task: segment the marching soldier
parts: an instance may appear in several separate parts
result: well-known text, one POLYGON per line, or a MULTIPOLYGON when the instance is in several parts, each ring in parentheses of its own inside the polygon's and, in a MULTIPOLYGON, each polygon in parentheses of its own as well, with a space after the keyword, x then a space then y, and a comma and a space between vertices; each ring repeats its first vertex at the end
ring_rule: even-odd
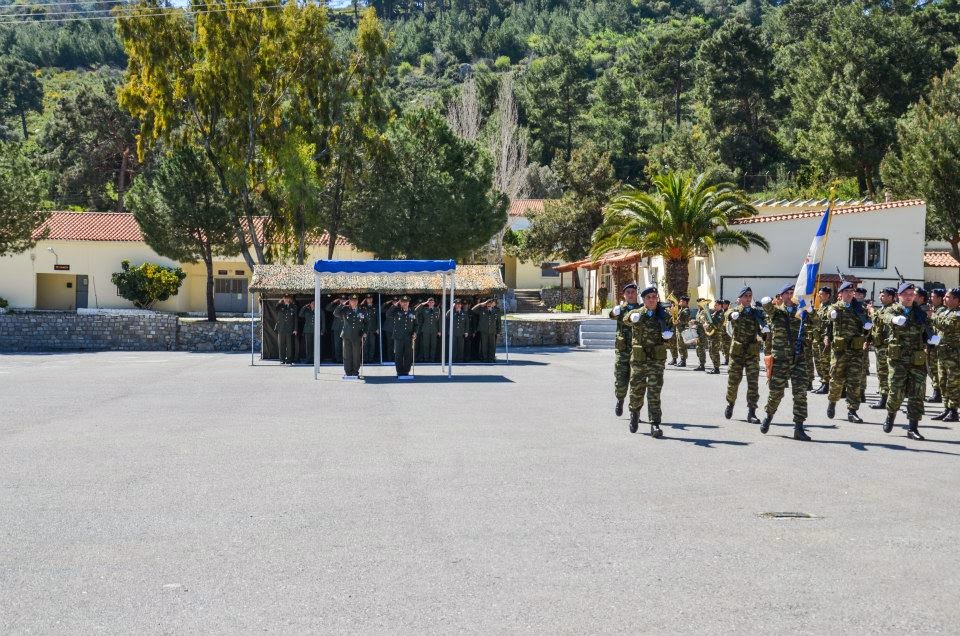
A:
POLYGON ((477 318, 477 329, 480 339, 480 349, 479 358, 481 362, 492 363, 496 362, 496 345, 501 326, 500 312, 496 305, 496 301, 492 298, 473 307, 471 311, 477 318))
MULTIPOLYGON (((860 399, 861 404, 866 402, 865 390, 867 383, 867 377, 869 374, 869 350, 872 344, 872 329, 866 335, 867 344, 863 352, 863 361, 861 367, 861 380, 860 384, 861 388, 860 399)), ((874 321, 870 318, 871 307, 866 298, 868 291, 862 287, 857 287, 855 291, 855 299, 863 306, 864 311, 871 323, 874 321)))
POLYGON ((664 369, 667 357, 667 344, 673 336, 670 318, 660 303, 657 288, 649 287, 641 291, 642 306, 629 312, 626 319, 630 322, 632 341, 630 388, 630 433, 637 433, 640 413, 646 399, 651 428, 651 436, 655 438, 664 436, 660 426, 662 416, 660 394, 662 389, 664 369))
POLYGON ((729 353, 732 340, 727 328, 728 321, 727 316, 731 304, 729 300, 722 300, 723 318, 723 323, 720 330, 721 346, 721 351, 723 358, 723 364, 729 365, 729 353))
POLYGON ((453 318, 453 329, 452 333, 453 353, 453 362, 465 362, 465 345, 470 323, 470 313, 464 310, 462 300, 458 298, 454 301, 453 308, 447 312, 446 320, 449 321, 452 312, 453 318))
POLYGON ((426 362, 437 362, 438 340, 441 334, 440 327, 441 316, 439 310, 435 305, 435 300, 432 296, 424 302, 419 304, 415 309, 418 322, 418 330, 417 337, 420 360, 426 362))
POLYGON ((818 292, 820 304, 819 308, 816 312, 814 321, 815 329, 815 363, 821 384, 813 393, 822 395, 826 395, 829 391, 830 379, 830 351, 826 336, 829 319, 830 306, 833 301, 833 292, 831 286, 822 286, 818 292))
POLYGON ((364 361, 367 363, 372 363, 376 361, 377 355, 377 341, 379 337, 380 325, 379 314, 379 310, 375 304, 375 300, 373 294, 366 294, 362 307, 367 320, 366 331, 367 336, 365 340, 364 351, 364 361))
POLYGON ((359 308, 359 299, 357 294, 351 294, 346 304, 340 303, 334 311, 334 316, 340 318, 342 326, 340 334, 343 348, 344 379, 358 379, 362 360, 363 337, 367 335, 366 331, 368 323, 366 313, 359 308))
POLYGON ((679 298, 678 309, 674 318, 673 329, 674 334, 673 344, 675 348, 675 359, 679 360, 675 365, 679 367, 686 367, 686 363, 688 355, 688 350, 682 334, 683 330, 687 328, 691 320, 691 313, 689 307, 689 296, 684 295, 679 298))
POLYGON ((726 396, 727 405, 724 414, 726 420, 732 417, 741 378, 746 374, 747 390, 748 422, 757 424, 761 421, 755 416, 759 398, 759 370, 760 336, 769 332, 769 328, 766 324, 762 315, 753 305, 752 289, 746 286, 738 293, 738 303, 726 314, 726 318, 732 329, 731 343, 729 354, 728 386, 726 396))
POLYGON ((863 363, 863 353, 867 344, 866 336, 873 326, 866 314, 865 307, 854 298, 855 293, 854 284, 848 281, 841 284, 838 291, 839 300, 831 306, 828 316, 829 320, 825 345, 828 344, 831 351, 830 384, 829 388, 827 416, 831 419, 835 416, 836 404, 845 388, 848 411, 847 418, 850 422, 863 423, 857 412, 861 401, 861 367, 863 363))
MULTIPOLYGON (((300 359, 309 364, 313 364, 314 360, 315 314, 315 301, 312 300, 300 310, 299 314, 300 318, 304 320, 303 330, 304 342, 304 354, 300 359)), ((320 311, 320 335, 325 334, 325 313, 320 311)))
POLYGON ((278 338, 280 364, 293 364, 295 355, 294 348, 294 340, 297 333, 297 323, 298 315, 296 306, 293 302, 293 297, 289 294, 284 294, 276 309, 277 317, 275 328, 278 338))
POLYGON ((339 363, 343 363, 343 345, 341 335, 343 327, 342 320, 337 315, 337 309, 342 306, 348 304, 348 299, 345 295, 333 300, 326 306, 326 311, 333 313, 333 319, 331 323, 331 329, 333 344, 333 352, 334 362, 339 363))
MULTIPOLYGON (((934 393, 927 401, 930 403, 939 403, 943 402, 942 391, 941 376, 939 366, 939 347, 928 347, 927 352, 928 362, 927 367, 934 393)), ((940 288, 930 290, 930 310, 928 313, 936 333, 936 324, 932 319, 945 310, 944 303, 944 297, 947 290, 940 288)))
POLYGON ((415 312, 410 310, 409 306, 410 298, 403 295, 398 301, 391 301, 387 310, 387 318, 392 326, 393 357, 396 371, 398 377, 408 377, 414 357, 414 344, 416 339, 418 319, 415 312))
POLYGON ((937 345, 940 337, 928 332, 930 327, 924 311, 916 302, 916 286, 905 281, 898 289, 899 302, 890 307, 883 319, 891 326, 887 350, 889 369, 889 396, 887 406, 887 416, 883 429, 886 434, 892 431, 896 414, 905 399, 907 403, 908 439, 925 440, 917 428, 924 411, 923 403, 926 379, 926 345, 937 345))
POLYGON ((616 400, 615 413, 618 417, 622 415, 624 401, 627 395, 630 382, 632 343, 631 323, 624 320, 629 313, 640 306, 637 300, 637 285, 633 283, 626 284, 622 291, 623 300, 609 312, 608 317, 617 321, 617 327, 615 345, 615 394, 616 400))
POLYGON ((893 304, 897 296, 897 288, 887 287, 882 289, 879 296, 881 307, 874 310, 871 320, 874 325, 872 335, 876 358, 876 366, 879 383, 880 398, 877 404, 870 407, 877 410, 886 409, 889 390, 889 371, 887 355, 887 346, 890 328, 884 317, 886 313, 893 304))
POLYGON ((766 416, 761 425, 760 432, 766 434, 784 394, 787 384, 791 384, 793 400, 794 440, 811 441, 804 429, 804 423, 807 417, 807 402, 808 378, 806 369, 807 359, 803 354, 802 348, 807 344, 802 335, 809 326, 805 324, 807 313, 800 311, 793 298, 794 285, 790 284, 779 290, 780 304, 776 305, 770 302, 770 298, 765 298, 763 304, 772 332, 769 345, 768 353, 773 356, 773 366, 769 381, 769 393, 766 408, 766 416))
POLYGON ((722 301, 718 300, 714 301, 712 309, 705 307, 698 313, 697 318, 698 344, 697 351, 700 362, 698 370, 704 370, 708 351, 713 367, 709 374, 719 374, 720 358, 720 351, 722 340, 719 333, 722 328, 723 318, 722 301))
POLYGON ((934 315, 933 320, 937 335, 942 339, 937 346, 941 388, 945 410, 931 419, 952 422, 960 421, 958 410, 960 406, 960 289, 955 288, 946 293, 943 310, 934 315))

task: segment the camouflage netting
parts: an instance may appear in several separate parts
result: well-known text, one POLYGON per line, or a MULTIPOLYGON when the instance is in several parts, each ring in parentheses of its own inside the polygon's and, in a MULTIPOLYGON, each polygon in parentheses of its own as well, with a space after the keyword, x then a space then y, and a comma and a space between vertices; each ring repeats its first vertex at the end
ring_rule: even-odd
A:
MULTIPOLYGON (((440 293, 442 289, 442 274, 399 274, 381 275, 359 274, 321 274, 320 285, 324 293, 377 292, 386 294, 409 293, 440 293)), ((268 265, 255 265, 250 291, 269 296, 288 293, 301 295, 315 293, 315 273, 311 265, 268 265)), ((458 265, 456 269, 456 291, 468 294, 493 295, 506 291, 499 265, 458 265)))

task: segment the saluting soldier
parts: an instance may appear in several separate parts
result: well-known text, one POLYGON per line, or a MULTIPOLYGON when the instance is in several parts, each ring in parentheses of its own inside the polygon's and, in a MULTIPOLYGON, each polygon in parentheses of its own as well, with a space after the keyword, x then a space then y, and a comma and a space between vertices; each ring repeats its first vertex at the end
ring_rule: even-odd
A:
POLYGON ((722 301, 718 299, 714 301, 712 309, 705 307, 698 313, 697 318, 698 342, 697 351, 700 362, 699 370, 704 370, 708 351, 713 367, 709 374, 719 374, 721 341, 720 332, 723 328, 723 316, 722 301))
POLYGON ((394 350, 393 341, 393 319, 388 311, 391 306, 399 304, 399 298, 395 297, 382 305, 383 319, 381 324, 382 336, 383 357, 385 361, 394 361, 393 354, 394 350))
POLYGON ((368 324, 366 314, 359 306, 359 299, 357 294, 351 294, 346 304, 341 303, 334 311, 334 315, 340 318, 342 326, 341 331, 341 338, 343 346, 344 379, 358 379, 363 357, 363 340, 368 324))
POLYGON ((855 285, 847 280, 841 284, 838 291, 839 300, 831 306, 828 316, 827 339, 831 353, 830 382, 827 415, 831 420, 835 415, 836 403, 845 389, 848 411, 847 418, 849 422, 863 423, 857 412, 861 401, 862 366, 867 342, 866 338, 873 326, 866 313, 865 307, 855 299, 855 285))
POLYGON ((725 419, 731 419, 742 377, 746 374, 747 392, 748 422, 757 424, 761 422, 756 415, 759 398, 760 337, 770 331, 763 316, 753 305, 752 289, 748 286, 741 289, 738 295, 738 302, 725 316, 732 332, 729 356, 728 386, 726 396, 727 405, 724 414, 725 419))
MULTIPOLYGON (((941 376, 939 366, 939 347, 928 347, 927 352, 927 367, 934 393, 927 401, 931 403, 939 403, 943 402, 942 391, 941 376)), ((937 334, 934 317, 944 310, 944 297, 947 290, 940 288, 935 288, 930 291, 930 305, 928 309, 928 315, 931 319, 931 324, 937 334)))
POLYGON ((409 308, 410 298, 404 294, 398 301, 389 303, 387 311, 387 317, 392 326, 393 340, 393 356, 397 377, 408 377, 414 357, 414 343, 416 339, 418 322, 416 313, 409 308))
POLYGON ((622 415, 624 402, 629 388, 631 369, 632 340, 631 323, 625 320, 629 312, 641 306, 637 301, 637 284, 629 283, 623 287, 621 302, 612 308, 608 314, 609 318, 617 321, 617 326, 615 344, 615 363, 614 367, 615 393, 616 400, 615 413, 618 417, 622 415))
POLYGON ((342 320, 337 315, 337 309, 348 304, 348 297, 344 295, 339 298, 332 300, 325 309, 333 314, 333 318, 331 322, 331 329, 333 344, 333 358, 336 363, 343 363, 343 345, 341 335, 343 328, 342 320))
POLYGON ((420 361, 431 362, 437 361, 438 341, 440 334, 440 322, 441 318, 439 309, 435 305, 435 300, 432 296, 424 302, 419 304, 415 309, 418 321, 418 331, 417 336, 420 361))
POLYGON ((453 362, 465 362, 465 349, 466 339, 470 323, 470 314, 464 310, 462 300, 456 297, 452 309, 447 311, 446 320, 448 325, 452 313, 453 321, 452 341, 453 347, 453 362))
POLYGON ((931 419, 952 422, 960 421, 958 410, 960 406, 960 289, 954 288, 945 294, 944 309, 934 315, 933 320, 937 335, 942 339, 937 346, 941 388, 945 410, 931 419))
POLYGON ((640 413, 646 399, 652 437, 659 438, 663 436, 660 426, 662 416, 661 399, 664 370, 667 358, 667 346, 673 335, 670 317, 659 301, 658 290, 654 287, 648 287, 641 292, 642 306, 630 311, 625 319, 630 323, 632 339, 630 386, 630 432, 637 433, 640 413))
POLYGON ((871 336, 873 341, 876 358, 876 367, 879 384, 880 399, 877 404, 872 406, 873 409, 885 409, 887 405, 889 389, 889 370, 887 354, 887 348, 889 337, 890 327, 884 319, 885 315, 894 302, 897 296, 897 288, 887 287, 882 289, 879 296, 881 307, 875 309, 871 319, 874 325, 871 336))
POLYGON ((803 334, 809 326, 805 324, 807 317, 806 312, 801 312, 794 300, 794 284, 788 284, 779 291, 780 304, 773 304, 768 297, 764 299, 763 305, 771 331, 768 353, 773 356, 773 366, 769 381, 769 392, 766 408, 766 415, 761 425, 760 432, 766 435, 789 382, 792 389, 793 405, 794 439, 802 441, 811 441, 804 429, 804 424, 807 417, 807 393, 809 380, 806 369, 807 359, 802 350, 806 343, 803 334))
POLYGON ((676 366, 681 367, 686 367, 686 362, 688 355, 688 350, 682 335, 683 330, 687 328, 691 320, 691 313, 689 307, 689 296, 684 295, 679 298, 678 307, 674 321, 673 326, 674 337, 673 342, 675 349, 675 356, 678 361, 676 366))
POLYGON ((815 362, 821 385, 813 392, 816 394, 825 395, 829 393, 830 377, 830 350, 826 336, 829 323, 830 306, 833 302, 833 292, 831 286, 822 286, 818 292, 820 304, 815 316, 815 362))
POLYGON ((281 364, 293 364, 295 354, 294 349, 294 339, 297 332, 297 309, 291 294, 284 294, 281 301, 277 306, 276 311, 277 316, 275 330, 278 336, 278 351, 281 364))
POLYGON ((375 299, 373 294, 366 294, 361 308, 367 320, 366 331, 367 336, 364 342, 364 362, 369 363, 377 362, 377 349, 380 327, 379 310, 375 303, 375 299))
POLYGON ((724 365, 729 365, 729 355, 731 343, 732 342, 730 334, 727 329, 728 322, 727 317, 731 304, 729 300, 722 300, 723 310, 723 323, 720 330, 721 346, 721 351, 724 365))
MULTIPOLYGON (((302 330, 304 338, 304 350, 301 359, 310 364, 314 362, 315 313, 315 301, 312 300, 300 309, 299 316, 304 322, 302 330)), ((320 311, 320 335, 325 334, 325 313, 320 311)))
POLYGON ((892 431, 896 414, 905 399, 907 403, 908 434, 909 439, 924 440, 918 429, 918 423, 924 412, 924 396, 926 380, 926 345, 936 346, 940 337, 933 333, 924 310, 916 302, 916 286, 905 281, 898 289, 899 302, 893 305, 884 315, 884 320, 891 326, 887 350, 889 369, 889 396, 887 406, 887 416, 883 429, 887 434, 892 431))
POLYGON ((496 301, 492 298, 473 307, 470 311, 478 318, 477 327, 480 339, 480 361, 491 363, 496 361, 496 345, 501 326, 501 320, 500 313, 496 306, 496 301))

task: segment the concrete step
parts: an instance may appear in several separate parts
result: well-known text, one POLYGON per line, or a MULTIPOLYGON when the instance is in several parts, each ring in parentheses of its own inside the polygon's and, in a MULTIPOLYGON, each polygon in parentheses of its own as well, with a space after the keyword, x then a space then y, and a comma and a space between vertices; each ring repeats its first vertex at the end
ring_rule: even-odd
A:
POLYGON ((588 331, 598 333, 610 333, 615 334, 617 329, 617 323, 614 321, 588 320, 590 321, 584 321, 581 325, 581 331, 588 331))
POLYGON ((599 349, 612 349, 615 347, 615 343, 602 340, 585 339, 581 339, 580 346, 584 348, 599 349))

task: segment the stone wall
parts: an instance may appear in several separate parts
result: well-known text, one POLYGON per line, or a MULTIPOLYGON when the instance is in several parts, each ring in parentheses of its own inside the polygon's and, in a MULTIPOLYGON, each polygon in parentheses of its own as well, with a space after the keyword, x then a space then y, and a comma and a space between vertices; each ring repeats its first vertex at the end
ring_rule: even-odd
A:
MULTIPOLYGON (((560 304, 560 288, 545 288, 541 290, 541 298, 547 308, 552 308, 560 304)), ((583 290, 564 287, 563 292, 563 302, 566 304, 574 304, 583 307, 583 290)))
MULTIPOLYGON (((250 319, 219 319, 215 324, 199 319, 181 318, 179 322, 179 329, 177 341, 177 349, 182 351, 203 352, 250 352, 250 319)), ((260 351, 261 342, 260 337, 260 319, 254 319, 254 351, 260 351)))
POLYGON ((511 318, 506 325, 498 340, 498 346, 504 346, 505 332, 509 331, 510 347, 543 346, 577 346, 579 342, 579 326, 583 320, 573 318, 569 319, 544 320, 522 319, 515 320, 511 318))
POLYGON ((172 350, 176 347, 178 323, 177 317, 169 314, 137 315, 79 315, 71 313, 8 313, 0 316, 0 352, 92 351, 111 350, 134 351, 161 351, 172 350))

